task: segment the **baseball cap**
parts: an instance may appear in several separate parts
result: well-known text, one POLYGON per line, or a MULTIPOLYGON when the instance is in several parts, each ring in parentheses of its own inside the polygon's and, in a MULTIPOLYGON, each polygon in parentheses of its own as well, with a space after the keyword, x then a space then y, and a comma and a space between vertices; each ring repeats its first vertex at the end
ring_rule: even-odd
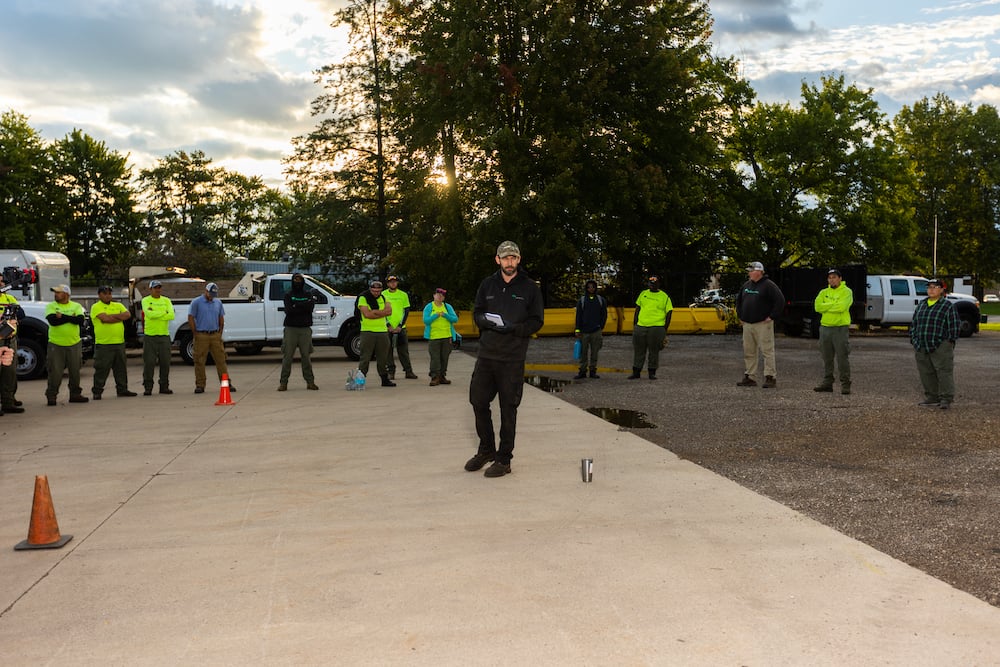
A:
POLYGON ((382 282, 381 281, 376 279, 377 280, 372 280, 369 284, 370 289, 371 288, 382 288, 383 286, 382 282))
POLYGON ((149 283, 149 287, 150 289, 158 287, 162 287, 162 285, 161 281, 157 280, 151 280, 149 283))
POLYGON ((98 288, 97 292, 100 294, 101 293, 109 293, 113 292, 113 288, 109 285, 103 285, 98 288))
POLYGON ((70 287, 66 284, 57 284, 49 289, 54 293, 63 292, 67 294, 71 294, 70 287))
POLYGON ((840 270, 836 268, 832 268, 828 270, 828 275, 835 275, 842 278, 842 274, 840 270))
POLYGON ((658 276, 654 275, 650 275, 648 278, 648 282, 653 283, 658 283, 660 280, 658 276))
POLYGON ((497 247, 497 256, 501 258, 509 256, 516 256, 520 257, 521 255, 519 248, 513 241, 504 241, 497 247))
POLYGON ((216 295, 219 291, 218 285, 214 282, 210 282, 205 285, 205 291, 216 295))
POLYGON ((447 294, 447 290, 443 288, 436 288, 435 292, 438 293, 445 295, 447 294))
POLYGON ((746 269, 748 271, 765 271, 764 265, 760 262, 751 262, 746 269))
POLYGON ((935 278, 928 281, 928 286, 932 286, 931 285, 943 288, 948 288, 946 282, 940 279, 935 278))
POLYGON ((394 281, 398 281, 398 277, 394 275, 390 275, 386 278, 386 282, 394 281))

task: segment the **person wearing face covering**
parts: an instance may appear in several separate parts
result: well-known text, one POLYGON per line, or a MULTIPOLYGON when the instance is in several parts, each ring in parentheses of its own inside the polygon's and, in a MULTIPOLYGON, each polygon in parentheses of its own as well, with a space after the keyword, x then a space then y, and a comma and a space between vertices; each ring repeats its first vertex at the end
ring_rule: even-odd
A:
POLYGON ((318 390, 315 380, 311 359, 313 348, 312 337, 313 312, 317 299, 316 292, 306 287, 303 273, 293 273, 289 291, 285 293, 283 300, 285 314, 282 347, 282 365, 278 391, 287 391, 295 350, 299 351, 302 374, 308 390, 318 390))
POLYGON ((634 353, 632 373, 627 379, 640 379, 644 363, 647 367, 649 379, 655 380, 659 362, 659 355, 664 343, 671 319, 673 307, 670 297, 661 289, 659 276, 653 275, 648 278, 648 287, 637 296, 632 340, 634 353))

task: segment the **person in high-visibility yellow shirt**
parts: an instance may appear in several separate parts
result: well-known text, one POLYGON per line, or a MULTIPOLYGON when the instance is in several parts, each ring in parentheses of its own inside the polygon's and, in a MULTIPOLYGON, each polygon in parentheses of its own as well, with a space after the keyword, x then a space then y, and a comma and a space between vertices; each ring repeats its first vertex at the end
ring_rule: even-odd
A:
POLYGON ((150 294, 143 297, 141 302, 144 326, 143 345, 143 376, 144 396, 152 395, 155 368, 159 369, 159 388, 161 394, 172 394, 169 384, 169 376, 171 356, 171 341, 169 331, 169 322, 175 319, 175 312, 171 300, 162 295, 162 283, 158 280, 151 280, 149 284, 150 294))
POLYGON ((100 401, 109 372, 113 371, 116 387, 116 392, 119 397, 133 397, 138 395, 128 389, 124 323, 132 317, 129 311, 122 303, 112 300, 113 287, 106 285, 98 288, 99 301, 91 307, 90 316, 93 324, 95 349, 94 354, 94 370, 92 390, 92 398, 100 401))
POLYGON ((670 298, 660 287, 660 281, 658 276, 653 275, 648 278, 648 289, 641 292, 637 298, 633 334, 633 346, 634 350, 632 374, 627 379, 640 379, 643 364, 647 364, 649 379, 655 380, 659 362, 659 355, 664 343, 672 316, 673 305, 670 298))
POLYGON ((851 394, 851 380, 849 330, 851 319, 850 309, 853 303, 853 291, 843 282, 841 272, 835 268, 828 270, 828 287, 819 292, 814 303, 815 311, 821 315, 819 345, 824 367, 824 377, 820 384, 813 389, 818 392, 832 392, 834 381, 834 363, 836 359, 841 385, 841 394, 851 394))
POLYGON ((69 403, 85 403, 90 400, 83 395, 80 380, 80 371, 82 363, 82 346, 80 328, 85 322, 85 312, 81 305, 70 300, 70 289, 68 285, 62 284, 50 288, 54 295, 55 300, 46 306, 45 316, 49 325, 48 330, 47 364, 48 380, 46 391, 47 406, 55 406, 64 371, 68 371, 70 396, 69 403))

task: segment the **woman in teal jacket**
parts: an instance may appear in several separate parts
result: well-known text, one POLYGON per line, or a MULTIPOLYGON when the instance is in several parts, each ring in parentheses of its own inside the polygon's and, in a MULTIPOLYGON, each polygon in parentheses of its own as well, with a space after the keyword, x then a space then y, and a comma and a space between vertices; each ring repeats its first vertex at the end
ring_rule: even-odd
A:
POLYGON ((437 288, 432 301, 423 309, 424 337, 429 341, 428 348, 430 359, 430 386, 436 386, 440 384, 452 384, 446 377, 448 361, 452 347, 452 341, 460 338, 453 325, 459 319, 451 305, 445 302, 446 290, 442 288, 437 288))

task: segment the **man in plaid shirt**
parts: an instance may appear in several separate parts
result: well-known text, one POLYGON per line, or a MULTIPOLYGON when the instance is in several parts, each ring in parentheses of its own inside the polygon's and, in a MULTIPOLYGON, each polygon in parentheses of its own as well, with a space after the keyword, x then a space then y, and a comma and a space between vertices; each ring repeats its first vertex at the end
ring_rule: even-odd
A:
POLYGON ((916 363, 926 398, 918 406, 943 409, 949 409, 954 397, 954 381, 953 377, 954 347, 960 331, 960 321, 954 305, 946 299, 947 283, 938 279, 931 279, 927 285, 928 297, 917 305, 910 328, 910 338, 915 351, 916 363))

